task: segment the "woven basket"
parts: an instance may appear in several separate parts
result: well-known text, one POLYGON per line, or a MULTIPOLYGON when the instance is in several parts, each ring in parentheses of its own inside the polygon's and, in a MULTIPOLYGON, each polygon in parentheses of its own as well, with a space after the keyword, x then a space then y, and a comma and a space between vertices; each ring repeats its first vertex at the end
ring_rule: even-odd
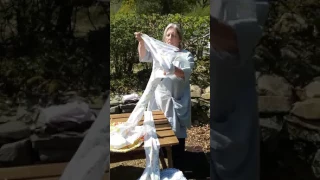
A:
MULTIPOLYGON (((120 149, 114 149, 110 147, 110 151, 112 152, 121 153, 125 153, 133 150, 140 147, 144 142, 144 137, 142 137, 138 139, 131 145, 126 146, 120 149)), ((124 123, 122 122, 114 122, 116 123, 111 123, 110 128, 110 130, 113 130, 116 125, 124 123)))

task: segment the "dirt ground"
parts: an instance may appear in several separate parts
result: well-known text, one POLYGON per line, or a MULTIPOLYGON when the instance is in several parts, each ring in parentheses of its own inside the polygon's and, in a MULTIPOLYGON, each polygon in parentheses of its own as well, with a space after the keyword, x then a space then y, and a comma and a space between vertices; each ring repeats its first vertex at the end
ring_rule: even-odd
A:
MULTIPOLYGON (((200 180, 209 179, 210 175, 209 171, 210 165, 209 159, 210 147, 210 128, 208 124, 202 124, 204 125, 195 126, 191 127, 188 131, 188 137, 186 140, 186 160, 182 169, 179 169, 183 172, 187 179, 192 180, 200 180)), ((110 179, 115 180, 135 180, 139 178, 142 174, 144 170, 145 166, 145 159, 140 159, 136 160, 126 161, 115 163, 110 163, 110 179)))
MULTIPOLYGON (((201 180, 210 179, 210 174, 209 170, 210 166, 209 158, 210 148, 210 129, 208 123, 203 125, 195 126, 188 130, 188 137, 186 140, 186 160, 183 169, 180 169, 189 180, 201 180)), ((290 153, 292 150, 288 149, 286 150, 282 150, 280 154, 276 153, 266 154, 262 149, 261 154, 261 180, 267 180, 271 179, 278 180, 314 180, 315 178, 311 176, 311 170, 309 166, 302 163, 294 158, 295 156, 290 153)), ((113 180, 137 180, 143 173, 145 166, 145 159, 139 159, 137 160, 127 161, 116 163, 112 163, 110 166, 110 178, 113 180)))

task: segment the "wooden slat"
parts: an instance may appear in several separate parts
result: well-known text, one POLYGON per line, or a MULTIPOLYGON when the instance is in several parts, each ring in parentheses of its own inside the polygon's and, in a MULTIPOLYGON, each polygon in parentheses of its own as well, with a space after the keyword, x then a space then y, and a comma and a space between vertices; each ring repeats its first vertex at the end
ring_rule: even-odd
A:
POLYGON ((165 126, 161 127, 157 127, 156 130, 157 131, 170 130, 172 130, 171 126, 168 124, 165 126))
MULTIPOLYGON (((167 122, 168 123, 158 124, 154 125, 156 126, 156 131, 165 130, 171 130, 172 129, 170 124, 167 122)), ((141 123, 140 125, 142 125, 141 123)))
MULTIPOLYGON (((120 117, 118 118, 111 118, 110 120, 111 122, 115 121, 119 122, 123 122, 127 121, 129 117, 120 117)), ((153 117, 154 121, 161 120, 163 120, 167 118, 163 115, 154 115, 153 117)), ((139 121, 143 121, 145 119, 143 118, 139 121)))
MULTIPOLYGON (((111 113, 110 118, 116 118, 129 117, 131 113, 123 113, 121 114, 112 114, 111 113)), ((163 112, 161 111, 153 111, 153 115, 163 115, 163 112)))
POLYGON ((174 132, 171 130, 166 130, 162 131, 157 131, 158 138, 161 138, 166 137, 175 136, 174 132))
MULTIPOLYGON (((64 163, 60 163, 44 164, 25 166, 18 167, 0 168, 0 180, 4 179, 11 180, 25 180, 46 179, 55 178, 61 176, 64 170, 68 163, 66 162, 64 163)), ((108 169, 107 172, 109 171, 108 169)))
POLYGON ((159 141, 161 145, 161 147, 168 147, 170 146, 179 144, 179 142, 176 136, 169 136, 171 137, 159 138, 159 141))
POLYGON ((171 130, 171 126, 168 122, 167 124, 160 124, 156 125, 156 131, 161 130, 163 130, 165 127, 165 129, 170 128, 171 130))
MULTIPOLYGON (((169 123, 167 119, 162 119, 160 120, 155 120, 154 123, 156 126, 159 125, 164 124, 168 124, 169 123)), ((124 122, 128 119, 118 119, 117 120, 113 120, 110 122, 124 122)), ((138 124, 139 126, 142 125, 143 125, 143 121, 140 121, 138 124)))

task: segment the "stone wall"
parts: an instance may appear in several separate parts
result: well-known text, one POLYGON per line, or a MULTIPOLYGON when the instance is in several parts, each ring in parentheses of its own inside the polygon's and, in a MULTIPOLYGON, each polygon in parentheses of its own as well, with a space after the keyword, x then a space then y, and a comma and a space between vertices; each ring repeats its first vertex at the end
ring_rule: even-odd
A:
MULTIPOLYGON (((312 170, 315 177, 320 178, 320 123, 320 78, 315 78, 313 82, 304 87, 294 87, 287 82, 284 78, 273 75, 261 75, 257 72, 257 90, 259 94, 259 108, 261 132, 261 140, 263 144, 263 148, 262 151, 272 154, 279 153, 283 155, 288 154, 293 151, 295 157, 306 163, 312 170), (287 143, 288 147, 283 148, 284 144, 282 143, 287 143)), ((295 166, 294 164, 290 164, 290 166, 295 166)))
MULTIPOLYGON (((32 107, 22 106, 16 107, 8 101, 0 102, 0 167, 5 167, 26 165, 35 164, 59 162, 66 162, 70 160, 82 141, 93 121, 88 121, 80 123, 74 122, 59 122, 50 124, 46 124, 43 117, 41 115, 41 108, 37 105, 32 107)), ((94 116, 98 114, 103 105, 105 97, 97 97, 91 102, 88 100, 92 98, 79 97, 75 92, 70 92, 64 95, 65 102, 84 101, 88 103, 91 111, 94 116)))

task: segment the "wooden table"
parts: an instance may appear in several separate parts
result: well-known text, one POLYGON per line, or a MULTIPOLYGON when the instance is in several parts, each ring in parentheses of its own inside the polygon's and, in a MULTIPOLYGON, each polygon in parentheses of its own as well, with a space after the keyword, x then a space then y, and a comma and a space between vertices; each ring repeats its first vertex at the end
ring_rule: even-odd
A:
MULTIPOLYGON (((172 151, 171 147, 178 144, 179 143, 177 138, 172 130, 170 125, 167 119, 161 111, 153 111, 153 116, 157 133, 161 148, 165 148, 167 152, 168 164, 168 165, 171 169, 173 167, 172 162, 172 151)), ((111 153, 110 160, 111 163, 122 161, 138 159, 145 158, 145 153, 143 145, 138 148, 132 151, 125 153, 111 153)), ((127 121, 130 115, 130 113, 124 113, 122 114, 114 114, 110 115, 110 123, 115 122, 123 122, 127 121)), ((167 168, 167 166, 164 160, 164 156, 162 151, 160 151, 160 160, 163 168, 167 168)), ((143 124, 144 117, 139 123, 139 126, 143 124)))

